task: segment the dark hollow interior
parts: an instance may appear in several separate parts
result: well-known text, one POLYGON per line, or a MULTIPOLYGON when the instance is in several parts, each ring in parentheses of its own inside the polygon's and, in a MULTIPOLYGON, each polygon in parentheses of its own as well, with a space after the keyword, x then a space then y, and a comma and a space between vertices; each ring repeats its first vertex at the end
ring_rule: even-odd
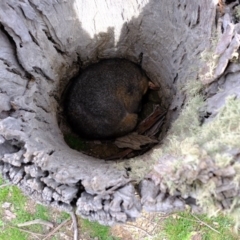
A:
MULTIPOLYGON (((90 64, 79 71, 77 75, 70 79, 63 92, 60 103, 62 111, 60 114, 60 128, 63 132, 64 138, 68 146, 87 155, 102 159, 109 160, 126 159, 143 154, 159 143, 164 136, 162 129, 166 123, 167 108, 164 105, 163 90, 159 84, 152 81, 141 67, 141 62, 135 63, 126 59, 116 58, 110 59, 103 59, 96 63, 90 64), (129 146, 119 148, 115 143, 115 140, 130 134, 138 134, 131 139, 127 139, 129 146), (94 130, 88 130, 92 125, 95 129, 99 128, 104 135, 102 136, 97 135, 94 130), (142 141, 137 150, 130 146, 132 141, 137 142, 142 141), (149 137, 148 142, 144 142, 138 135, 149 137), (122 129, 120 133, 115 131, 120 122, 122 129), (71 116, 69 112, 69 103, 71 103, 71 116), (72 96, 73 91, 75 91, 75 100, 72 96), (83 77, 85 76, 84 82, 80 83, 83 77), (107 135, 108 132, 114 132, 114 134, 107 135), (83 131, 90 132, 87 136, 83 131), (78 130, 81 123, 83 128, 78 130), (83 90, 80 91, 81 86, 83 86, 83 90), (80 112, 76 113, 78 108, 80 112), (109 77, 109 70, 111 74, 109 77)), ((165 126, 165 134, 167 128, 165 126)))

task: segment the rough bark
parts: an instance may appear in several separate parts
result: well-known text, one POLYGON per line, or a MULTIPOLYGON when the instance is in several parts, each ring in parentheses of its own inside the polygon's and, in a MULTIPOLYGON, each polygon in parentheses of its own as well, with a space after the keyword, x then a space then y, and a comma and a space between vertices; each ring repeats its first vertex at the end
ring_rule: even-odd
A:
MULTIPOLYGON (((43 203, 67 210, 71 210, 76 207, 76 212, 84 217, 107 224, 132 220, 140 214, 142 208, 152 211, 171 211, 184 209, 186 203, 196 207, 198 199, 197 190, 204 188, 204 183, 196 188, 196 182, 200 179, 205 183, 211 180, 213 175, 225 176, 221 180, 226 182, 216 185, 219 193, 226 191, 221 188, 224 184, 228 187, 230 180, 237 175, 236 169, 231 169, 227 172, 220 166, 216 167, 214 161, 210 161, 209 165, 199 166, 199 159, 194 162, 196 168, 194 173, 181 164, 175 172, 175 163, 184 159, 171 156, 166 152, 160 158, 161 146, 146 154, 131 160, 136 165, 144 163, 154 169, 147 175, 146 166, 139 166, 138 185, 134 184, 132 176, 124 165, 91 158, 69 148, 64 141, 59 125, 61 113, 61 96, 70 79, 83 67, 102 58, 126 58, 140 64, 151 80, 161 86, 160 95, 163 106, 168 108, 168 123, 182 116, 180 111, 188 97, 188 91, 183 89, 187 82, 194 81, 201 75, 201 79, 204 84, 214 83, 206 89, 206 105, 203 112, 211 113, 210 118, 202 122, 203 125, 217 117, 217 110, 225 104, 224 98, 233 94, 239 97, 239 64, 232 64, 225 70, 233 52, 239 47, 238 25, 234 24, 229 13, 219 17, 226 28, 216 37, 219 42, 218 48, 210 41, 217 28, 215 24, 217 2, 210 0, 197 1, 193 0, 135 1, 54 1, 26 0, 22 1, 4 0, 0 2, 0 102, 0 170, 4 176, 17 185, 30 196, 43 203), (220 57, 215 61, 215 73, 209 77, 210 67, 201 57, 203 51, 213 52, 220 57), (218 92, 218 86, 223 87, 223 91, 218 92), (183 176, 186 171, 190 172, 184 179, 183 176), (172 182, 175 188, 169 188, 172 182), (189 178, 190 173, 195 175, 189 178)), ((227 201, 238 194, 238 187, 221 200, 227 201)), ((235 157, 239 152, 239 148, 230 149, 235 157)), ((231 207, 231 203, 222 204, 222 209, 231 207)))

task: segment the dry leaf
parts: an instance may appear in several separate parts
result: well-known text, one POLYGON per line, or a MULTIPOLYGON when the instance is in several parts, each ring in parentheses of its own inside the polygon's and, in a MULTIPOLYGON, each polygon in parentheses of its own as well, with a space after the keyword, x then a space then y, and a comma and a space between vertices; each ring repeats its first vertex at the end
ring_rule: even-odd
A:
MULTIPOLYGON (((136 131, 140 134, 142 134, 148 130, 156 124, 156 123, 161 122, 165 119, 165 114, 166 116, 167 111, 163 109, 161 109, 159 105, 157 105, 153 112, 139 124, 136 131)), ((162 124, 163 123, 159 124, 162 125, 162 124)))
POLYGON ((122 137, 116 139, 114 143, 120 148, 130 148, 136 150, 141 150, 141 146, 143 146, 147 144, 154 143, 158 143, 158 141, 147 136, 141 135, 137 134, 139 133, 133 132, 135 133, 132 133, 122 137))
POLYGON ((150 129, 145 132, 145 135, 151 137, 155 136, 160 130, 164 122, 165 118, 165 115, 164 118, 162 118, 155 123, 150 129))

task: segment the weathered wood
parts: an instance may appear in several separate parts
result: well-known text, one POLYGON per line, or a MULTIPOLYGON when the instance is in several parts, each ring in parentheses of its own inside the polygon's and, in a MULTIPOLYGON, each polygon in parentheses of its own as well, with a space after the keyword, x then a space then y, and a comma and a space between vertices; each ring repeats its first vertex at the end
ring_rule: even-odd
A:
MULTIPOLYGON (((93 220, 97 220, 105 225, 131 220, 137 217, 143 208, 153 211, 170 211, 183 209, 189 198, 199 199, 195 187, 196 182, 206 183, 212 180, 214 171, 220 178, 233 177, 238 173, 231 169, 227 172, 210 160, 208 165, 202 166, 198 165, 197 169, 178 168, 175 172, 175 158, 166 154, 159 160, 160 145, 153 151, 130 161, 152 164, 153 170, 144 180, 142 174, 139 189, 139 197, 125 166, 92 158, 70 149, 65 143, 58 123, 61 115, 61 96, 70 79, 83 67, 100 59, 117 57, 126 58, 140 64, 151 80, 160 86, 160 95, 162 106, 169 109, 167 118, 169 123, 177 118, 186 98, 186 92, 183 88, 187 81, 196 80, 198 75, 209 74, 209 66, 201 58, 202 51, 216 48, 211 41, 212 34, 216 29, 215 22, 217 1, 207 0, 198 1, 193 0, 135 1, 78 1, 2 0, 0 4, 0 131, 0 170, 3 176, 19 186, 29 195, 39 201, 69 211, 76 206, 76 213, 93 220), (175 183, 176 189, 169 189, 169 182, 175 183), (154 166, 153 160, 157 160, 154 166)), ((213 114, 203 124, 215 118, 220 107, 224 106, 226 97, 233 94, 239 97, 239 64, 233 63, 226 69, 230 56, 239 45, 233 42, 239 40, 238 25, 223 15, 223 24, 229 24, 220 35, 216 51, 222 57, 215 67, 216 72, 213 78, 204 78, 206 82, 214 82, 206 91, 207 97, 205 111, 213 114), (221 42, 225 35, 230 37, 225 42, 221 42), (224 91, 218 91, 219 85, 224 91)), ((230 207, 228 198, 239 193, 232 185, 222 202, 225 208, 230 207)), ((227 187, 230 183, 215 188, 220 193, 227 191, 227 187)), ((239 150, 232 154, 237 157, 239 150)), ((163 129, 170 128, 168 123, 163 129)))

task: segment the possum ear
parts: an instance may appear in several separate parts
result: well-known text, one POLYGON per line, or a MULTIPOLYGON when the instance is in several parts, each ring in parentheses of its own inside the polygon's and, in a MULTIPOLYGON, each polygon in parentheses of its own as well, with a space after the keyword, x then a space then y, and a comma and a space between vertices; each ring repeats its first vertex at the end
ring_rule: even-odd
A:
POLYGON ((149 89, 156 91, 157 91, 161 88, 159 86, 154 83, 150 81, 149 80, 148 85, 149 89))
POLYGON ((140 92, 141 90, 141 94, 145 95, 149 87, 148 80, 144 75, 141 79, 140 83, 139 84, 140 90, 141 88, 140 92))

